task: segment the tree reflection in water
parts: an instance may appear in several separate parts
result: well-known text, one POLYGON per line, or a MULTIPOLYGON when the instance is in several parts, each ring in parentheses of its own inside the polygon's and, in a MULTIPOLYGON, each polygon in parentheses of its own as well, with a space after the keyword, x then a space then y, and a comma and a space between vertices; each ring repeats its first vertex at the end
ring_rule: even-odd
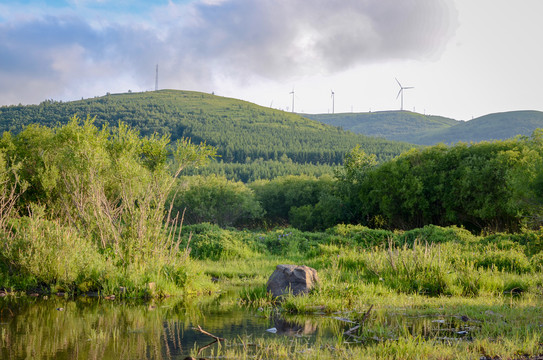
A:
POLYGON ((99 298, 80 298, 76 300, 61 298, 18 298, 8 296, 0 298, 0 359, 30 358, 35 359, 117 359, 121 358, 142 359, 183 359, 191 355, 204 356, 209 351, 216 352, 216 347, 209 343, 209 336, 199 331, 196 326, 200 325, 205 331, 228 340, 233 345, 236 339, 246 336, 265 338, 280 335, 317 335, 317 325, 305 317, 297 317, 287 320, 277 316, 267 318, 255 311, 241 307, 230 301, 225 305, 213 298, 195 301, 185 301, 171 298, 155 303, 117 301, 105 301, 99 298), (277 326, 279 334, 273 335, 264 331, 271 326, 277 326))

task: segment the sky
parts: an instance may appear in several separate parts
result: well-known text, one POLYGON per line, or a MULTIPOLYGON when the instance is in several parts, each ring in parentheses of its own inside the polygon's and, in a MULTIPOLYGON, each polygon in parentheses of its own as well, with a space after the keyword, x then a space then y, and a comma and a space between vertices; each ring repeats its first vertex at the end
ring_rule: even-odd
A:
POLYGON ((249 101, 264 106, 291 111, 306 113, 357 112, 399 110, 401 106, 400 85, 413 88, 404 90, 403 109, 466 120, 492 113, 517 110, 543 110, 543 20, 543 0, 180 0, 0 0, 0 105, 36 104, 49 99, 67 101, 130 91, 154 91, 157 64, 159 88, 201 91, 249 101))

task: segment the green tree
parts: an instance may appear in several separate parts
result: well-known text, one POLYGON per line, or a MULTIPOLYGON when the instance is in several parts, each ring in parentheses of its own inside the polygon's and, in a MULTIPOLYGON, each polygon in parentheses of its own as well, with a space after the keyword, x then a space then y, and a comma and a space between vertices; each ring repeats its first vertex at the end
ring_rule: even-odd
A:
POLYGON ((251 189, 241 182, 229 181, 223 176, 212 175, 208 176, 192 176, 179 179, 176 193, 174 211, 184 212, 186 208, 185 218, 190 224, 205 222, 209 222, 223 227, 237 225, 249 225, 263 216, 264 212, 260 204, 256 199, 251 189))
MULTIPOLYGON (((208 158, 214 156, 214 149, 204 144, 196 145, 187 140, 179 140, 174 146, 170 146, 168 136, 139 137, 138 132, 121 123, 115 128, 103 127, 99 129, 90 118, 82 122, 74 116, 67 125, 51 129, 39 126, 30 126, 14 137, 7 135, 3 137, 0 148, 13 167, 20 166, 21 183, 28 184, 28 189, 19 200, 18 212, 24 219, 2 229, 13 246, 6 246, 7 252, 0 256, 9 257, 14 269, 34 269, 30 261, 40 248, 45 259, 49 250, 56 248, 66 251, 77 251, 76 247, 63 245, 58 238, 74 243, 83 238, 83 248, 97 248, 106 261, 117 266, 119 278, 135 286, 142 286, 151 279, 161 279, 180 287, 185 285, 186 277, 180 276, 186 269, 164 220, 169 220, 165 205, 175 180, 185 166, 202 163, 208 158), (33 228, 37 234, 43 234, 43 240, 25 236, 33 228), (48 247, 49 237, 57 242, 48 247), (40 240, 44 246, 35 247, 40 240)), ((74 261, 79 261, 81 257, 64 255, 74 261)), ((85 264, 74 266, 84 273, 85 264)))

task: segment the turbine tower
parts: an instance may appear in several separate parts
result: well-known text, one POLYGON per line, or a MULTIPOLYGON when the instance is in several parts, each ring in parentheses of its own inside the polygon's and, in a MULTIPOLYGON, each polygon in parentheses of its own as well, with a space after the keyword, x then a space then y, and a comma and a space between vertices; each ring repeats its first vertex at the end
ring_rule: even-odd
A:
POLYGON ((332 107, 332 114, 334 114, 335 108, 335 93, 332 89, 331 91, 332 107))
POLYGON ((157 63, 156 68, 155 84, 155 91, 158 91, 158 65, 157 63))
POLYGON ((406 87, 402 86, 400 82, 399 82, 397 78, 396 79, 396 80, 399 86, 400 86, 400 90, 399 91, 396 100, 401 94, 401 111, 403 111, 403 91, 407 89, 412 89, 415 87, 406 87))
POLYGON ((293 89, 290 93, 292 96, 292 113, 294 113, 294 99, 295 95, 294 88, 293 89))

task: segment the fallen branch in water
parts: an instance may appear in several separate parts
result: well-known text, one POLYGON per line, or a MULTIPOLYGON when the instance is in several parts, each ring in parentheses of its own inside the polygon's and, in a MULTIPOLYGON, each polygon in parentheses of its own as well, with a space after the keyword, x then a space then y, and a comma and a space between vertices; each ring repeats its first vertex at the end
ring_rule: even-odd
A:
POLYGON ((214 339, 214 341, 204 346, 199 348, 197 354, 198 355, 205 349, 216 343, 223 341, 227 340, 226 339, 218 337, 202 329, 200 325, 198 325, 197 328, 193 328, 193 329, 198 331, 205 335, 206 335, 214 339))
POLYGON ((217 341, 225 341, 225 339, 223 338, 218 337, 204 330, 198 324, 197 328, 193 328, 196 330, 197 330, 202 333, 206 335, 211 337, 217 341))
POLYGON ((371 305, 362 318, 361 322, 357 325, 344 332, 345 335, 352 335, 352 333, 359 329, 362 325, 363 326, 366 321, 369 317, 371 311, 373 307, 373 305, 371 305))

